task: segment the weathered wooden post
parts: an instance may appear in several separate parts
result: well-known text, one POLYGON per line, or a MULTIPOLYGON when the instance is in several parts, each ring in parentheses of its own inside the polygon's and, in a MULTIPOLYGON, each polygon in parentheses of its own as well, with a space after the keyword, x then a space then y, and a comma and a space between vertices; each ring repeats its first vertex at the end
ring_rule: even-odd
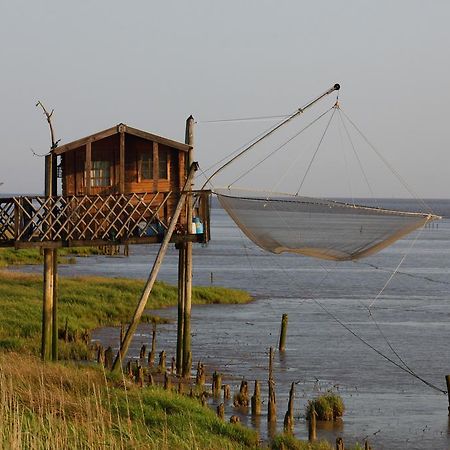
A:
POLYGON ((317 414, 315 410, 314 405, 311 405, 308 427, 308 440, 311 442, 316 440, 317 439, 316 428, 316 418, 317 414))
POLYGON ((255 383, 254 394, 251 399, 251 415, 253 416, 257 416, 261 414, 261 399, 260 388, 260 384, 258 380, 255 380, 255 383))
POLYGON ((202 363, 199 361, 197 365, 196 382, 197 385, 201 387, 203 387, 206 381, 206 375, 203 363, 202 363))
POLYGON ((275 387, 275 383, 273 377, 273 349, 274 348, 270 347, 269 356, 269 375, 268 386, 269 390, 268 409, 268 423, 276 423, 276 402, 275 387))
POLYGON ((153 328, 152 335, 151 350, 148 356, 148 365, 149 367, 153 367, 155 354, 156 352, 156 330, 155 325, 153 328))
POLYGON ((146 354, 146 345, 144 344, 141 346, 139 358, 142 359, 144 359, 146 354))
POLYGON ((140 365, 139 364, 137 371, 137 381, 138 385, 142 388, 144 385, 144 370, 142 366, 140 365))
POLYGON ((166 371, 166 352, 163 350, 162 350, 159 355, 158 371, 162 373, 165 373, 166 371))
POLYGON ((285 349, 287 331, 288 319, 288 314, 283 314, 282 317, 280 334, 279 345, 279 351, 284 353, 285 349))
MULTIPOLYGON (((192 291, 192 242, 188 240, 185 244, 185 278, 184 313, 183 336, 183 365, 182 376, 187 377, 190 373, 192 360, 191 347, 191 313, 192 291)), ((188 153, 187 164, 188 170, 191 170, 191 166, 194 162, 194 119, 191 114, 186 122, 186 128, 185 143, 192 146, 188 153)), ((186 188, 192 194, 187 197, 187 233, 190 234, 193 220, 193 200, 192 196, 193 182, 193 177, 189 182, 186 188)))
POLYGON ((289 396, 288 406, 287 411, 284 418, 284 431, 287 433, 291 433, 293 432, 294 424, 294 403, 295 387, 295 383, 293 382, 290 389, 289 396))
POLYGON ((336 440, 336 450, 345 450, 344 442, 342 437, 337 437, 336 440))
POLYGON ((224 420, 225 414, 224 403, 220 403, 217 407, 217 416, 222 420, 224 420))
POLYGON ((212 392, 214 397, 219 397, 220 395, 222 383, 222 378, 221 374, 216 371, 214 371, 212 378, 212 392))
POLYGON ((171 388, 171 381, 169 377, 167 370, 165 373, 164 371, 164 389, 166 390, 170 390, 171 388))
POLYGON ((446 378, 447 391, 448 397, 448 402, 449 404, 448 409, 448 413, 450 417, 450 375, 447 375, 446 378))
POLYGON ((224 401, 229 400, 231 397, 231 392, 230 385, 226 384, 227 385, 223 385, 223 395, 224 401))
POLYGON ((364 445, 364 449, 367 450, 371 450, 371 448, 368 440, 366 438, 364 445))
POLYGON ((105 350, 104 355, 104 364, 105 368, 110 369, 111 369, 113 362, 113 351, 111 346, 110 346, 105 350))

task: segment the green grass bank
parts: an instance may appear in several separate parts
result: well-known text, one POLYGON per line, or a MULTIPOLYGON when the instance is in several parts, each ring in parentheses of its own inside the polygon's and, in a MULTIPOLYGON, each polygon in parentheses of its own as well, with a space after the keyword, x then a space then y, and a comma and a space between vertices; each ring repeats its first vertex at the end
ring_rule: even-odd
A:
MULTIPOLYGON (((88 277, 69 278, 61 277, 60 282, 58 312, 60 330, 64 328, 66 320, 71 333, 89 331, 101 326, 114 326, 129 321, 144 287, 144 281, 120 278, 88 277)), ((14 351, 27 352, 37 355, 40 347, 42 299, 42 276, 19 273, 2 270, 0 274, 0 348, 14 351)), ((246 292, 218 287, 194 287, 192 300, 194 304, 208 304, 217 303, 236 304, 251 302, 251 296, 246 292)), ((153 309, 177 305, 177 291, 175 287, 162 282, 156 282, 146 306, 153 309)), ((72 358, 86 351, 80 342, 74 348, 74 344, 61 342, 60 353, 63 358, 72 358)), ((144 316, 143 320, 151 320, 150 316, 144 316)))

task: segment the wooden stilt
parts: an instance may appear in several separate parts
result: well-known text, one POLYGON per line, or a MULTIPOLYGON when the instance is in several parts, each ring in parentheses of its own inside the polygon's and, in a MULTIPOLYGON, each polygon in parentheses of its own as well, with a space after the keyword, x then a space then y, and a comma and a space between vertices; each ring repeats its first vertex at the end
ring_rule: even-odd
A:
POLYGON ((177 375, 181 375, 183 367, 183 346, 184 324, 184 317, 185 295, 185 246, 182 242, 179 247, 178 274, 178 312, 177 335, 176 360, 176 369, 177 375))
POLYGON ((53 293, 52 324, 52 360, 57 362, 58 358, 58 300, 58 295, 59 285, 58 272, 57 249, 53 249, 52 252, 52 268, 53 288, 52 295, 53 293))
POLYGON ((317 439, 316 426, 316 418, 317 414, 314 408, 314 406, 312 406, 310 412, 310 414, 308 426, 308 439, 311 443, 317 439))
POLYGON ((43 303, 42 326, 41 356, 44 361, 51 360, 52 350, 52 330, 53 308, 53 266, 52 249, 44 249, 44 270, 43 303))
POLYGON ((184 204, 186 199, 186 190, 191 184, 194 174, 197 169, 198 165, 194 162, 191 166, 190 171, 179 200, 160 248, 146 284, 137 306, 131 322, 127 330, 123 340, 122 345, 114 362, 112 370, 117 370, 122 361, 126 355, 130 344, 146 305, 150 293, 152 289, 160 268, 174 230, 184 204))
MULTIPOLYGON (((183 343, 183 367, 182 374, 185 378, 190 374, 189 353, 191 353, 191 326, 190 328, 191 316, 192 286, 192 242, 185 242, 185 281, 184 310, 183 343)), ((194 154, 193 152, 194 140, 194 119, 191 115, 186 122, 186 133, 185 142, 192 147, 188 152, 187 167, 192 167, 194 154)), ((193 199, 191 194, 187 199, 187 232, 190 234, 193 218, 193 199)), ((190 180, 187 186, 188 191, 192 191, 193 187, 193 182, 190 180)))

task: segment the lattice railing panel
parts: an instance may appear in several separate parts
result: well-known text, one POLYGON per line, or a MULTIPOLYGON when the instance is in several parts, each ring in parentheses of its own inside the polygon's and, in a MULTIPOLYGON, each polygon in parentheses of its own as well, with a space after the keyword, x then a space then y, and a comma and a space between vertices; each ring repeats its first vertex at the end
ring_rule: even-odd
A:
POLYGON ((15 212, 14 201, 11 197, 7 199, 0 199, 0 242, 9 242, 14 240, 15 230, 15 217, 14 219, 15 212))
MULTIPOLYGON (((73 241, 80 242, 99 241, 108 242, 125 241, 136 238, 162 236, 167 228, 171 216, 179 197, 179 193, 168 192, 164 193, 121 194, 102 196, 98 195, 94 196, 17 197, 8 199, 0 199, 0 245, 17 242, 43 243, 51 241, 73 241)), ((209 236, 209 191, 200 191, 193 194, 198 213, 205 224, 204 236, 209 236)), ((178 224, 177 234, 186 234, 186 228, 178 224)))

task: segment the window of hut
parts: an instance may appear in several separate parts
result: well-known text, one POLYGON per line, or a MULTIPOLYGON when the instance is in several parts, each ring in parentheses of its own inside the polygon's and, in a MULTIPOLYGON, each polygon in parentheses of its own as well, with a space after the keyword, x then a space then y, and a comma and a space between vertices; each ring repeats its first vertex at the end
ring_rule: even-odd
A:
POLYGON ((111 182, 110 173, 110 161, 92 161, 91 166, 91 187, 101 187, 110 186, 111 182))
POLYGON ((146 152, 142 154, 141 153, 140 168, 140 178, 144 179, 145 180, 153 179, 153 153, 151 152, 146 152))
POLYGON ((165 149, 160 149, 158 154, 159 158, 159 178, 162 179, 168 179, 168 151, 165 149))

